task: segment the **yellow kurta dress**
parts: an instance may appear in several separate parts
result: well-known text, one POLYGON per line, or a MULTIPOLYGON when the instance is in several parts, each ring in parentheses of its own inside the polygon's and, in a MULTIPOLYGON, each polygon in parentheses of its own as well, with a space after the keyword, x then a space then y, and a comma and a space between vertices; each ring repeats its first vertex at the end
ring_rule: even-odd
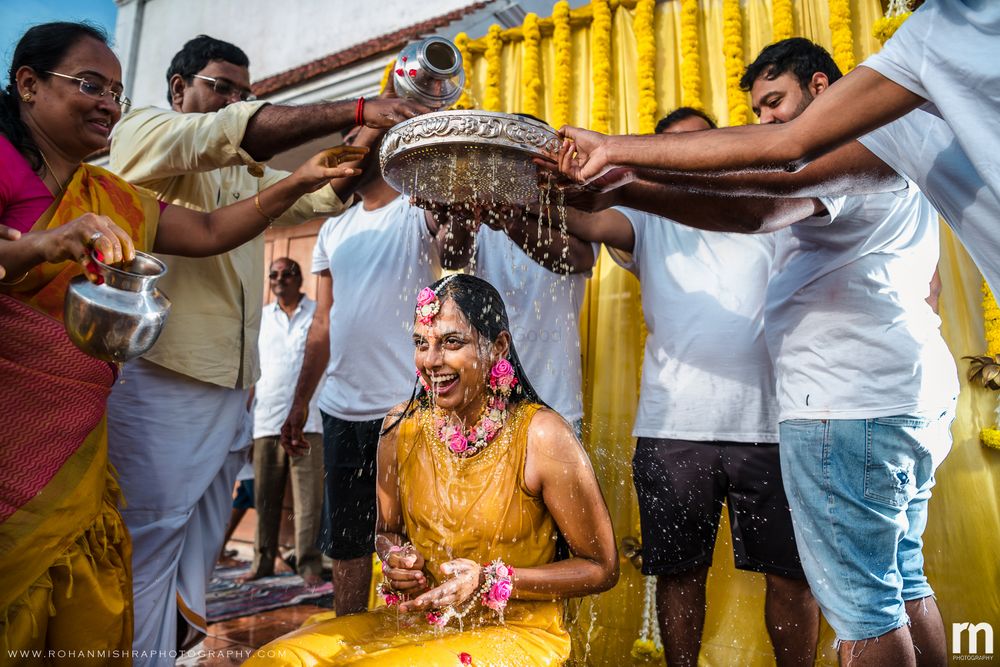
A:
MULTIPOLYGON (((425 569, 433 585, 440 580, 440 564, 456 558, 467 558, 483 564, 499 558, 516 568, 540 566, 554 561, 558 528, 540 497, 533 495, 524 482, 528 426, 540 406, 522 403, 513 408, 508 422, 497 439, 472 458, 457 458, 435 435, 430 410, 421 409, 398 425, 397 454, 400 496, 407 535, 426 561, 425 569)), ((379 665, 383 666, 460 665, 459 656, 467 652, 476 667, 560 665, 569 658, 570 640, 563 623, 563 605, 556 601, 510 600, 502 625, 493 613, 477 603, 458 629, 456 620, 443 629, 428 625, 424 613, 399 614, 396 606, 324 621, 304 627, 261 648, 246 665, 379 665)))

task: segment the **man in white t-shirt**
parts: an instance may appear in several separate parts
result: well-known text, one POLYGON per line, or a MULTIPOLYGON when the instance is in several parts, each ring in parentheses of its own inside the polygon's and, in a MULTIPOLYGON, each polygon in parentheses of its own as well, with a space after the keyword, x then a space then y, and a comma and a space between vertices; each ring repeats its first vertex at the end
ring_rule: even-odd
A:
POLYGON ((304 357, 306 338, 316 310, 316 303, 302 292, 303 277, 300 265, 289 257, 279 257, 271 263, 268 279, 275 301, 263 307, 259 340, 261 376, 254 386, 253 466, 255 481, 255 507, 258 519, 255 537, 253 566, 245 581, 274 574, 279 552, 279 534, 286 483, 291 480, 295 534, 295 567, 299 575, 310 585, 321 584, 322 558, 316 544, 320 523, 323 493, 323 470, 322 424, 314 393, 304 431, 310 446, 301 456, 289 456, 279 444, 281 427, 290 409, 294 390, 304 357))
MULTIPOLYGON (((689 211, 698 209, 711 228, 766 231, 797 223, 779 233, 774 275, 768 287, 765 333, 775 366, 780 414, 781 466, 803 566, 816 599, 838 636, 841 662, 859 665, 914 664, 916 654, 930 665, 946 661, 943 625, 923 570, 922 537, 935 470, 951 447, 950 425, 957 388, 954 362, 939 333, 939 320, 925 301, 938 256, 936 214, 911 183, 904 191, 888 194, 811 199, 763 199, 680 194, 672 201, 649 207, 690 225, 703 226, 689 211), (750 225, 724 224, 724 216, 738 214, 756 218, 750 225)), ((795 38, 768 46, 748 68, 741 83, 751 92, 754 108, 765 124, 788 122, 819 98, 840 74, 829 53, 807 40, 795 38)))
POLYGON ((1000 238, 994 222, 1000 218, 1000 123, 1000 67, 1000 4, 994 0, 935 0, 926 2, 910 16, 879 53, 869 57, 798 118, 785 124, 728 128, 711 136, 659 138, 602 135, 577 128, 563 128, 577 156, 564 161, 563 173, 579 182, 592 181, 615 167, 665 170, 645 175, 667 183, 677 181, 668 171, 716 172, 726 170, 795 170, 812 160, 824 163, 813 170, 814 194, 843 192, 845 187, 862 192, 881 191, 867 178, 871 160, 857 154, 851 141, 878 127, 886 134, 876 154, 918 185, 960 237, 993 289, 1000 290, 1000 238), (906 142, 911 133, 899 126, 887 126, 892 120, 909 117, 918 107, 943 119, 947 132, 924 118, 913 120, 935 136, 931 141, 906 142), (958 206, 952 188, 959 186, 966 206, 958 206))
POLYGON ((411 335, 414 301, 419 290, 439 278, 440 268, 435 234, 439 231, 430 214, 413 206, 383 180, 378 169, 365 170, 357 193, 360 198, 347 212, 327 220, 320 231, 313 255, 312 272, 319 275, 316 313, 308 335, 305 357, 288 417, 282 429, 282 445, 293 455, 309 448, 302 429, 306 419, 308 401, 322 376, 324 383, 318 394, 318 407, 322 416, 325 481, 320 547, 332 559, 336 611, 339 616, 367 609, 376 516, 376 451, 383 418, 391 407, 409 398, 416 382, 411 335))
MULTIPOLYGON (((728 507, 736 568, 765 574, 767 585, 767 625, 778 664, 813 664, 820 620, 798 556, 779 460, 774 376, 764 337, 764 305, 775 249, 775 236, 702 231, 634 209, 614 208, 591 214, 570 210, 569 229, 588 242, 604 242, 614 260, 639 278, 647 330, 638 410, 632 434, 638 438, 632 467, 641 517, 643 574, 657 577, 657 610, 667 664, 694 665, 698 660, 706 610, 705 587, 724 500, 728 507)), ((681 107, 659 122, 657 132, 684 132, 715 128, 714 122, 696 109, 681 107)))

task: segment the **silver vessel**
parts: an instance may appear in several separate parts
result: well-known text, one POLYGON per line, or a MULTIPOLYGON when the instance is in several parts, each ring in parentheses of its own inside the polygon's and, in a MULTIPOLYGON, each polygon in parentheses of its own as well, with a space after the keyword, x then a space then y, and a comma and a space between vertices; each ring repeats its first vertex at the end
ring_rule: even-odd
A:
POLYGON ((397 57, 392 76, 395 90, 398 95, 418 101, 429 107, 437 109, 448 107, 455 103, 461 95, 465 82, 465 77, 461 53, 450 40, 438 36, 433 36, 406 45, 397 57))
POLYGON ((538 183, 538 170, 533 158, 557 159, 561 143, 555 130, 543 122, 513 114, 472 110, 446 110, 414 117, 391 127, 382 141, 379 158, 385 180, 397 190, 407 195, 442 204, 471 203, 506 205, 523 205, 539 201, 541 190, 538 183))
POLYGON ((157 280, 166 273, 166 266, 153 256, 137 251, 135 260, 120 269, 93 259, 104 282, 99 285, 91 282, 84 276, 77 276, 70 282, 64 302, 64 322, 68 335, 75 345, 91 356, 105 361, 122 363, 142 355, 150 349, 156 341, 164 325, 171 306, 169 299, 156 287, 157 280))

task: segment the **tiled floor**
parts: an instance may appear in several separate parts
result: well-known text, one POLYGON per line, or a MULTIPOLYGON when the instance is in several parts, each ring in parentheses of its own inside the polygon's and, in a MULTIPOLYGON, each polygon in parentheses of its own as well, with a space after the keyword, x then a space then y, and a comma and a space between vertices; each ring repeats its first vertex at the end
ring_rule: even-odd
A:
MULTIPOLYGON (((220 667, 242 664, 258 648, 270 641, 299 627, 307 618, 316 613, 331 611, 329 609, 309 604, 304 604, 208 625, 208 638, 188 651, 186 655, 177 661, 177 665, 185 667, 220 667)), ((243 520, 227 546, 238 550, 240 559, 251 559, 253 552, 252 542, 255 516, 252 511, 243 520)))
POLYGON ((256 616, 240 618, 209 625, 209 637, 189 651, 187 656, 178 660, 177 665, 187 666, 220 666, 239 665, 249 657, 255 649, 280 636, 296 629, 311 615, 330 610, 312 605, 301 605, 292 607, 265 612, 256 616))

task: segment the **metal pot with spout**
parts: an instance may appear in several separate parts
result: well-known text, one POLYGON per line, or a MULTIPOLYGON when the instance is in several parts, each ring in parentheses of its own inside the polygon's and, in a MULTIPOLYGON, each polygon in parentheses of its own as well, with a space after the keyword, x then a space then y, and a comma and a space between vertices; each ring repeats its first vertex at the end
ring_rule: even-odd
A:
POLYGON ((448 39, 438 36, 432 36, 422 40, 410 43, 402 49, 396 61, 393 73, 395 90, 399 96, 415 100, 431 108, 446 108, 455 103, 461 95, 465 84, 465 77, 462 56, 457 47, 448 39))
POLYGON ((156 281, 166 273, 167 267, 153 256, 137 251, 134 261, 120 268, 93 259, 103 283, 97 284, 80 275, 70 282, 64 302, 64 324, 70 338, 76 346, 89 355, 105 361, 122 363, 142 355, 152 347, 162 330, 171 306, 169 299, 156 287, 156 281))

